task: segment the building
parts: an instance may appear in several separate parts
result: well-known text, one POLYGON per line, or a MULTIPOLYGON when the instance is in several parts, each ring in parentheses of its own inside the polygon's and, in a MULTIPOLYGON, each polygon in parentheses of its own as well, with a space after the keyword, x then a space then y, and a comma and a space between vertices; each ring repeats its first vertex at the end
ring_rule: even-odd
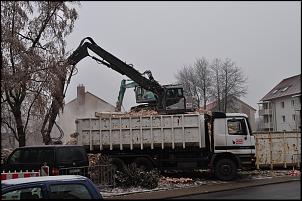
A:
POLYGON ((64 135, 62 142, 65 144, 69 139, 70 135, 76 131, 76 127, 75 120, 78 118, 82 118, 95 117, 95 112, 115 112, 115 107, 102 99, 87 91, 85 91, 85 87, 82 85, 77 86, 77 97, 71 101, 69 103, 65 104, 63 113, 59 113, 57 122, 59 129, 55 124, 52 132, 52 137, 60 136, 60 129, 63 131, 64 135))
MULTIPOLYGON (((239 99, 233 96, 230 98, 228 98, 229 103, 230 103, 227 109, 227 112, 232 113, 243 113, 247 115, 249 119, 250 124, 253 131, 257 130, 256 129, 256 125, 255 118, 256 109, 239 99)), ((213 112, 218 111, 218 106, 217 101, 210 102, 212 103, 207 104, 206 109, 213 112)))
POLYGON ((258 104, 259 106, 259 122, 260 130, 267 131, 296 131, 301 130, 301 123, 300 119, 301 115, 301 74, 287 78, 283 80, 278 84, 262 98, 258 104))

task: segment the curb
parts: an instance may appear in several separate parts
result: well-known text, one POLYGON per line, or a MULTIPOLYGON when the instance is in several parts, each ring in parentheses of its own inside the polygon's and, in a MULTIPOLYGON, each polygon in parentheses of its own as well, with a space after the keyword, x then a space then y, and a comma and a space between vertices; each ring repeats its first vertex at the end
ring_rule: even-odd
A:
POLYGON ((166 199, 180 197, 190 195, 223 191, 231 190, 249 187, 265 185, 277 183, 280 183, 292 181, 296 181, 300 180, 300 176, 281 176, 283 177, 278 177, 263 179, 251 180, 235 181, 227 183, 217 184, 212 184, 192 187, 180 189, 173 189, 153 191, 143 192, 139 192, 135 193, 127 194, 105 197, 105 199, 125 199, 129 200, 136 199, 166 199))

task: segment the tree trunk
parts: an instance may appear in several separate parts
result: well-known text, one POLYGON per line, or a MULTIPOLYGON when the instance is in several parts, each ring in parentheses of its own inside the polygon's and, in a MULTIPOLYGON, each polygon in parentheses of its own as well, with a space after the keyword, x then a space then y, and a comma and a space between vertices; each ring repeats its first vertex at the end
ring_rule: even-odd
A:
POLYGON ((22 122, 21 111, 16 109, 17 110, 13 113, 15 118, 17 130, 17 132, 19 140, 19 147, 22 147, 26 145, 26 140, 25 136, 26 136, 24 131, 24 127, 22 122))
POLYGON ((204 100, 204 110, 206 110, 206 89, 204 87, 204 94, 203 92, 204 100))

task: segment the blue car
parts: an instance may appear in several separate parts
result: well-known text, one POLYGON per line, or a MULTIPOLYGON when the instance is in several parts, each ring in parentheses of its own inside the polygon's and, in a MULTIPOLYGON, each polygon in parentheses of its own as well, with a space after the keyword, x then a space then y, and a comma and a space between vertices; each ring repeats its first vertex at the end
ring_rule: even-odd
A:
POLYGON ((1 181, 2 200, 31 199, 103 199, 99 191, 96 187, 91 180, 83 176, 77 175, 65 175, 61 176, 50 176, 34 177, 24 178, 12 179, 1 181))

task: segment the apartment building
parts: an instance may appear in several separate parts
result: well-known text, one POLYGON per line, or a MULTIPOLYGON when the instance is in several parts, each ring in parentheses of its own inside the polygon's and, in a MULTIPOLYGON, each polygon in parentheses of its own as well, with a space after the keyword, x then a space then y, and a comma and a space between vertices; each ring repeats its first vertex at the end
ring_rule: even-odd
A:
POLYGON ((301 74, 284 79, 278 84, 262 98, 258 104, 259 106, 259 124, 258 129, 265 131, 301 131, 301 74))

